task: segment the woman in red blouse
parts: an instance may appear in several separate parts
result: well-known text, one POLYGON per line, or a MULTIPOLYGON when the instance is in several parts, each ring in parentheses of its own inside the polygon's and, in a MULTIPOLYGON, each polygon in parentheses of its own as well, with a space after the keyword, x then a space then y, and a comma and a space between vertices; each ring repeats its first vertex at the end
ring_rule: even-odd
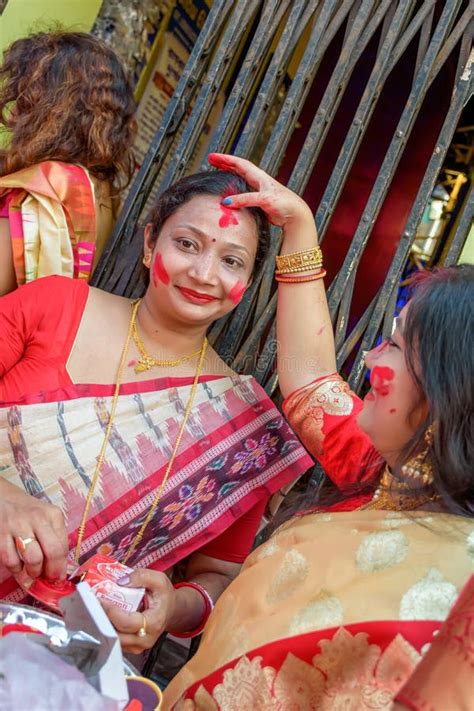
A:
POLYGON ((302 474, 312 463, 267 395, 251 376, 239 376, 227 366, 206 341, 208 325, 233 310, 242 297, 268 246, 268 224, 262 212, 253 208, 231 213, 222 204, 222 194, 247 190, 244 181, 222 171, 189 176, 166 191, 159 200, 145 229, 144 262, 151 279, 143 299, 136 302, 89 287, 85 281, 56 276, 37 280, 2 298, 0 307, 0 598, 22 602, 26 587, 39 575, 55 580, 65 577, 67 556, 80 564, 97 552, 107 554, 137 569, 123 585, 148 588, 147 609, 130 615, 110 606, 109 613, 126 649, 135 652, 151 646, 163 629, 186 635, 199 631, 212 603, 236 573, 250 549, 269 496, 302 474), (175 589, 165 572, 187 558, 186 585, 175 589))

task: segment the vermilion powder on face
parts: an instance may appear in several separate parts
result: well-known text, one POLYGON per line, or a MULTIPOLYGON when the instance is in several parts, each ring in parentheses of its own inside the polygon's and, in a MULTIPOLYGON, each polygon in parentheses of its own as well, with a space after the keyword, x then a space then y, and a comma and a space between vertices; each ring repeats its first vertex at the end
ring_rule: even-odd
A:
POLYGON ((241 300, 245 292, 246 288, 244 284, 240 281, 237 282, 234 286, 229 293, 229 298, 234 304, 238 304, 241 300))
POLYGON ((157 282, 160 281, 165 285, 169 285, 170 281, 169 275, 165 268, 163 263, 161 254, 158 252, 156 252, 153 268, 153 283, 156 288, 157 282))
POLYGON ((371 371, 370 378, 370 382, 373 389, 376 393, 382 396, 388 395, 390 391, 390 383, 394 378, 394 372, 389 366, 375 366, 371 371))
POLYGON ((239 223, 235 211, 228 207, 220 204, 221 212, 222 210, 222 215, 219 220, 219 227, 224 228, 228 227, 231 225, 238 225, 239 223))

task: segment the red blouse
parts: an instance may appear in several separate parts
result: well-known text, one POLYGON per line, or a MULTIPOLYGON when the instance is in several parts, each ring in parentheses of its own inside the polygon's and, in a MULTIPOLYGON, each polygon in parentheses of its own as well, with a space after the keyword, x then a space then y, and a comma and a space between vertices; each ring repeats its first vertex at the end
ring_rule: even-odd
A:
MULTIPOLYGON (((283 403, 283 410, 288 421, 306 448, 319 462, 327 475, 340 490, 348 497, 329 509, 338 511, 353 510, 363 505, 372 499, 373 493, 352 495, 352 491, 360 485, 372 484, 378 481, 384 467, 384 462, 366 433, 359 428, 357 417, 363 406, 363 402, 350 388, 337 372, 319 378, 289 395, 283 403)), ((302 515, 315 509, 299 512, 302 515)))
MULTIPOLYGON (((86 389, 91 395, 91 386, 75 385, 71 379, 66 367, 88 298, 89 286, 84 280, 74 280, 60 276, 49 276, 27 284, 0 299, 0 407, 15 404, 26 404, 36 402, 66 400, 81 396, 81 390, 86 389)), ((201 548, 199 553, 238 564, 243 562, 250 550, 263 516, 267 500, 263 499, 235 522, 223 533, 201 548)), ((156 389, 156 379, 139 383, 123 383, 122 391, 144 392, 156 389)), ((92 386, 94 395, 101 396, 112 394, 114 385, 92 386)), ((167 385, 184 385, 190 378, 169 378, 167 385)), ((200 381, 211 380, 218 376, 204 376, 200 381)))

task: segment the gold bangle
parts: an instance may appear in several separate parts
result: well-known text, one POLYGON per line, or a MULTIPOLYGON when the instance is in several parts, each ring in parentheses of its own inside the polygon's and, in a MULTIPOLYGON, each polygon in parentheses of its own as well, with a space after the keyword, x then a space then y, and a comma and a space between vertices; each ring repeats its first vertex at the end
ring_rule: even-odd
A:
POLYGON ((322 267, 323 257, 320 247, 317 246, 308 250, 282 255, 276 257, 276 264, 277 272, 283 273, 290 272, 295 269, 303 270, 304 269, 308 270, 322 267))
POLYGON ((318 280, 325 277, 327 272, 323 269, 315 274, 311 274, 306 276, 296 277, 276 277, 276 281, 280 283, 286 283, 290 284, 297 283, 303 283, 318 280))
POLYGON ((275 273, 276 275, 285 274, 298 273, 311 271, 322 268, 322 262, 309 266, 305 266, 299 267, 288 268, 284 270, 276 270, 275 273))

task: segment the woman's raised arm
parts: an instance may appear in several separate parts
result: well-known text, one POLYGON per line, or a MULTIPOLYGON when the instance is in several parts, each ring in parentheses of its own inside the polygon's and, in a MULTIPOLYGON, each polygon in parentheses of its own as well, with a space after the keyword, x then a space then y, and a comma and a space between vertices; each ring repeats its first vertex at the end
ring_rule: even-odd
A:
MULTIPOLYGON (((279 283, 277 317, 277 338, 278 342, 277 361, 280 388, 284 398, 299 388, 308 384, 315 379, 336 372, 334 337, 322 278, 315 281, 303 282, 279 283)), ((314 219, 310 209, 304 200, 269 176, 248 160, 234 156, 213 153, 209 155, 209 163, 217 168, 233 172, 241 176, 254 188, 255 192, 226 197, 222 204, 230 208, 260 207, 266 214, 270 222, 282 228, 283 242, 280 254, 285 255, 313 249, 318 243, 314 219)), ((300 271, 293 275, 297 277, 300 271)))

